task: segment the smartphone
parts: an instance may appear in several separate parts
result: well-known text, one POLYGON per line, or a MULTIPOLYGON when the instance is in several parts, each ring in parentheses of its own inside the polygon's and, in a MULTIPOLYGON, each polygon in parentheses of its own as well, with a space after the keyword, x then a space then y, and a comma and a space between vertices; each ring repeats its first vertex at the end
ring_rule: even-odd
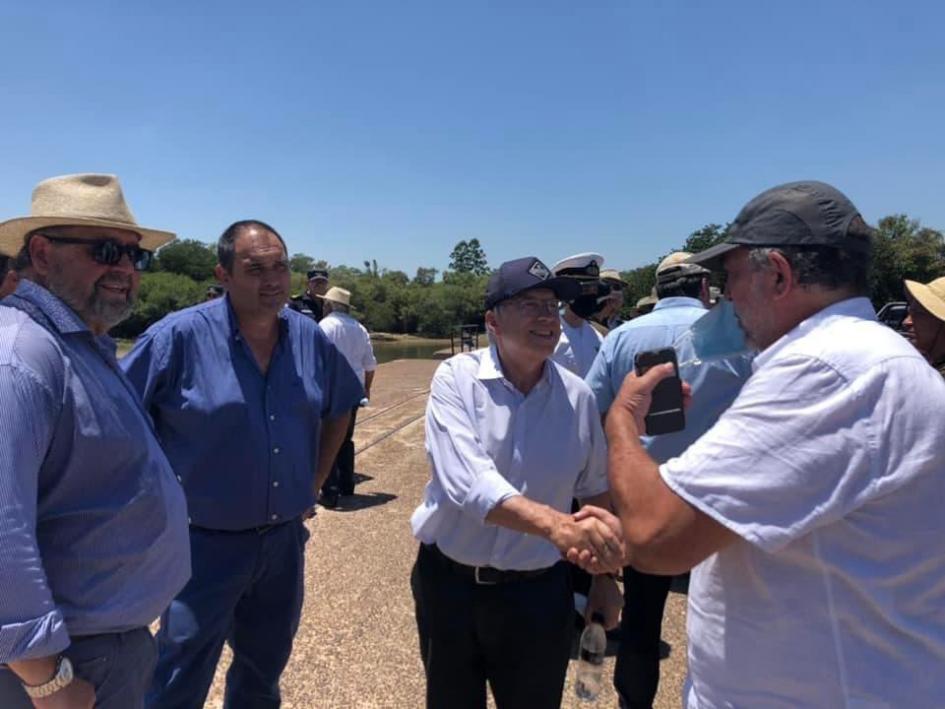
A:
POLYGON ((654 436, 679 431, 685 429, 685 419, 683 402, 682 383, 679 377, 677 358, 673 347, 637 353, 634 362, 637 375, 640 376, 654 366, 672 362, 674 369, 674 376, 663 379, 652 392, 651 406, 645 418, 646 435, 654 436))

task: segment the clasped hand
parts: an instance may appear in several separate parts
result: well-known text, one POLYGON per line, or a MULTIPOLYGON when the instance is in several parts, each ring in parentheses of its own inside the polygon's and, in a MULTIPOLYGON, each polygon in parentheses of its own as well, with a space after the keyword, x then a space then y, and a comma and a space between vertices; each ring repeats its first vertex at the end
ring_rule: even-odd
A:
POLYGON ((601 508, 588 505, 575 514, 563 516, 551 539, 565 557, 590 573, 595 574, 615 572, 620 570, 624 564, 625 551, 622 528, 618 519, 610 512, 601 508))

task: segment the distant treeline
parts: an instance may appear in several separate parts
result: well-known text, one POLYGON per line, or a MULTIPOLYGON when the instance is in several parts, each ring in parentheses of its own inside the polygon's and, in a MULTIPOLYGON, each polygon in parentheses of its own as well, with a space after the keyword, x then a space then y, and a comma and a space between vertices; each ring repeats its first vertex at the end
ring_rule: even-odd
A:
MULTIPOLYGON (((350 290, 356 314, 371 331, 444 336, 456 325, 482 322, 482 305, 490 268, 478 240, 460 241, 450 255, 450 269, 440 274, 435 268, 419 267, 412 278, 402 271, 379 268, 376 261, 365 261, 362 269, 343 265, 332 267, 305 254, 294 254, 291 259, 293 293, 301 293, 305 287, 305 272, 312 267, 329 268, 331 284, 350 290)), ((216 262, 215 247, 197 240, 183 239, 164 247, 158 254, 153 271, 143 274, 138 303, 131 317, 112 331, 118 337, 135 337, 166 314, 204 300, 207 286, 215 282, 212 271, 216 262)), ((902 214, 885 217, 878 222, 870 296, 875 306, 903 298, 902 280, 907 278, 924 282, 945 274, 945 240, 941 231, 922 226, 919 221, 902 214)), ((649 293, 654 285, 656 262, 621 273, 627 284, 624 317, 632 317, 635 301, 649 293)), ((689 235, 683 243, 665 251, 683 250, 697 252, 724 240, 728 227, 711 223, 689 235)), ((610 263, 626 258, 627 254, 604 254, 610 263)))

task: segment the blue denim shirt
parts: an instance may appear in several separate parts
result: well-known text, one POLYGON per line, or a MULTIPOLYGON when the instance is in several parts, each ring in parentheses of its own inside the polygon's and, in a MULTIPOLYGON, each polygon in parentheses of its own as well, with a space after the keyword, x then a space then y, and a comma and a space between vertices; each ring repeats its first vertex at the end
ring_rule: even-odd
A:
POLYGON ((626 375, 634 369, 634 360, 636 353, 675 346, 680 377, 692 386, 692 404, 686 412, 686 426, 683 431, 651 437, 642 437, 644 445, 656 462, 661 463, 680 454, 709 429, 734 400, 751 373, 751 357, 747 355, 695 365, 689 330, 692 324, 708 312, 700 300, 687 297, 670 297, 659 300, 653 311, 623 324, 608 334, 585 380, 595 394, 599 411, 603 414, 609 409, 626 375))
POLYGON ((351 411, 363 397, 363 388, 345 359, 312 319, 285 307, 279 314, 280 337, 264 376, 242 335, 227 295, 170 315, 148 329, 121 363, 152 417, 162 444, 186 492, 191 523, 203 528, 238 531, 296 518, 314 504, 314 478, 317 462, 322 418, 334 418, 351 411))
POLYGON ((161 614, 191 574, 184 496, 135 393, 116 364, 112 339, 94 336, 75 313, 49 291, 25 279, 0 307, 0 663, 53 655, 68 646, 70 636, 122 631, 148 624, 161 614))

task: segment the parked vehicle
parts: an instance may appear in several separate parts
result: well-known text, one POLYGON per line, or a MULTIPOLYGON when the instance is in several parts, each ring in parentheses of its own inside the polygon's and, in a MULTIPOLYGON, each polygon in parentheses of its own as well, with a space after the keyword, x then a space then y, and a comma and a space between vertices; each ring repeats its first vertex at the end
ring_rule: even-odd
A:
POLYGON ((903 322, 908 314, 908 304, 905 302, 891 302, 886 304, 878 311, 877 316, 878 320, 882 323, 901 333, 905 333, 907 329, 903 326, 903 322))

